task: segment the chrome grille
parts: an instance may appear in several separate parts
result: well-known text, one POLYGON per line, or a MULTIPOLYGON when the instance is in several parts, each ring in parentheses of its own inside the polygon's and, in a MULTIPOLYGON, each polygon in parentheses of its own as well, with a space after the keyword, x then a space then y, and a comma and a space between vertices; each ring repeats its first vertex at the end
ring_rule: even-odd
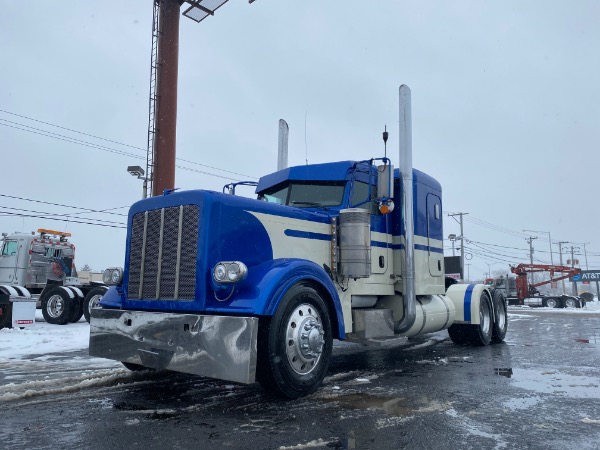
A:
POLYGON ((128 298, 140 300, 193 300, 196 286, 196 267, 199 209, 197 205, 184 205, 137 213, 133 218, 130 248, 128 298))

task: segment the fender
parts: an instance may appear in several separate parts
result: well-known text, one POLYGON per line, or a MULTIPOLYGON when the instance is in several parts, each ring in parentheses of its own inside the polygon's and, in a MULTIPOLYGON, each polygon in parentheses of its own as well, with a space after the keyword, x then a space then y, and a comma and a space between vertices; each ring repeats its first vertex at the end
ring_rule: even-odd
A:
POLYGON ((77 287, 73 286, 67 286, 64 288, 72 290, 76 295, 82 299, 84 298, 83 292, 77 287))
POLYGON ((100 306, 111 308, 122 308, 122 298, 121 294, 118 290, 117 286, 108 286, 103 296, 99 302, 100 306))
POLYGON ((24 287, 16 285, 0 285, 0 294, 4 294, 8 300, 12 297, 31 298, 30 292, 24 287))
MULTIPOLYGON (((449 287, 445 295, 450 298, 454 304, 456 309, 455 323, 480 325, 480 298, 484 291, 488 293, 490 300, 493 298, 490 293, 486 285, 480 284, 456 284, 449 287)), ((493 307, 492 314, 493 316, 493 307)))
POLYGON ((57 286, 59 287, 63 290, 68 294, 70 299, 76 298, 75 297, 75 293, 70 289, 64 286, 57 286))
POLYGON ((229 304, 216 308, 206 308, 209 310, 221 313, 231 313, 234 309, 251 306, 255 315, 270 316, 274 315, 283 297, 289 288, 300 281, 309 280, 321 286, 329 295, 333 301, 333 307, 336 317, 331 320, 337 320, 338 338, 345 339, 345 331, 341 303, 336 289, 330 277, 321 266, 308 260, 291 258, 273 260, 248 268, 248 278, 240 284, 239 290, 229 304))

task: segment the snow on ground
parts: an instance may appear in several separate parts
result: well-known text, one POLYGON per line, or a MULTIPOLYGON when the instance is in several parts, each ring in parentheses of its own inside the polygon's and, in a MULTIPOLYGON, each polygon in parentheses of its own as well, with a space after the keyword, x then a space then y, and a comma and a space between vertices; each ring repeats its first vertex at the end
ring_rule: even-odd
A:
MULTIPOLYGON (((27 359, 32 355, 38 355, 76 351, 87 349, 89 345, 89 325, 83 318, 78 322, 61 326, 48 324, 44 321, 41 310, 36 310, 36 324, 31 327, 23 329, 0 329, 0 361, 12 359, 27 359)), ((587 314, 600 312, 600 302, 596 301, 587 303, 585 308, 559 309, 523 306, 509 306, 510 317, 518 317, 518 312, 533 311, 550 311, 571 314, 587 314)), ((430 345, 433 343, 427 343, 423 345, 430 345)))
POLYGON ((32 355, 77 351, 88 348, 90 326, 83 318, 78 322, 65 325, 54 325, 46 323, 43 318, 41 310, 36 310, 36 322, 33 326, 23 329, 16 328, 12 329, 5 328, 0 330, 0 361, 10 359, 22 359, 32 355))
POLYGON ((528 311, 546 311, 559 312, 569 314, 581 314, 600 313, 600 304, 596 296, 595 302, 587 302, 585 308, 563 308, 557 309, 548 307, 526 306, 519 306, 513 305, 508 308, 510 317, 517 316, 519 315, 513 313, 521 311, 523 312, 528 311))

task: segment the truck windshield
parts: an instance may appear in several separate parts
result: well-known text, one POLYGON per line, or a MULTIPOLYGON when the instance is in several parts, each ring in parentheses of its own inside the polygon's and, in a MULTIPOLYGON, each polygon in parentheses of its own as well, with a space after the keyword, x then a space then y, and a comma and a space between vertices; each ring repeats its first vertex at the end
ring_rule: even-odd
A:
POLYGON ((303 208, 337 206, 341 205, 344 197, 345 181, 340 182, 289 182, 271 189, 260 194, 259 200, 303 208))
POLYGON ((8 256, 13 255, 17 253, 17 241, 5 241, 1 254, 5 256, 8 256))

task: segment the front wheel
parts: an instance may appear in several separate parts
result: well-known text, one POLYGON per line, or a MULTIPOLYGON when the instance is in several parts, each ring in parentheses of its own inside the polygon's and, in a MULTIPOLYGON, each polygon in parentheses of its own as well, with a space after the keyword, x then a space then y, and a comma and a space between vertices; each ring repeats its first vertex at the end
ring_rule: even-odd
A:
POLYGON ((87 294, 83 302, 83 313, 87 322, 90 323, 91 309, 98 307, 98 304, 103 296, 106 292, 107 288, 102 286, 98 286, 91 289, 87 294))
POLYGON ((317 291, 309 285, 298 283, 288 290, 273 317, 262 320, 259 327, 257 378, 264 389, 277 395, 293 399, 312 393, 319 387, 327 371, 332 349, 332 328, 327 306, 317 291))

